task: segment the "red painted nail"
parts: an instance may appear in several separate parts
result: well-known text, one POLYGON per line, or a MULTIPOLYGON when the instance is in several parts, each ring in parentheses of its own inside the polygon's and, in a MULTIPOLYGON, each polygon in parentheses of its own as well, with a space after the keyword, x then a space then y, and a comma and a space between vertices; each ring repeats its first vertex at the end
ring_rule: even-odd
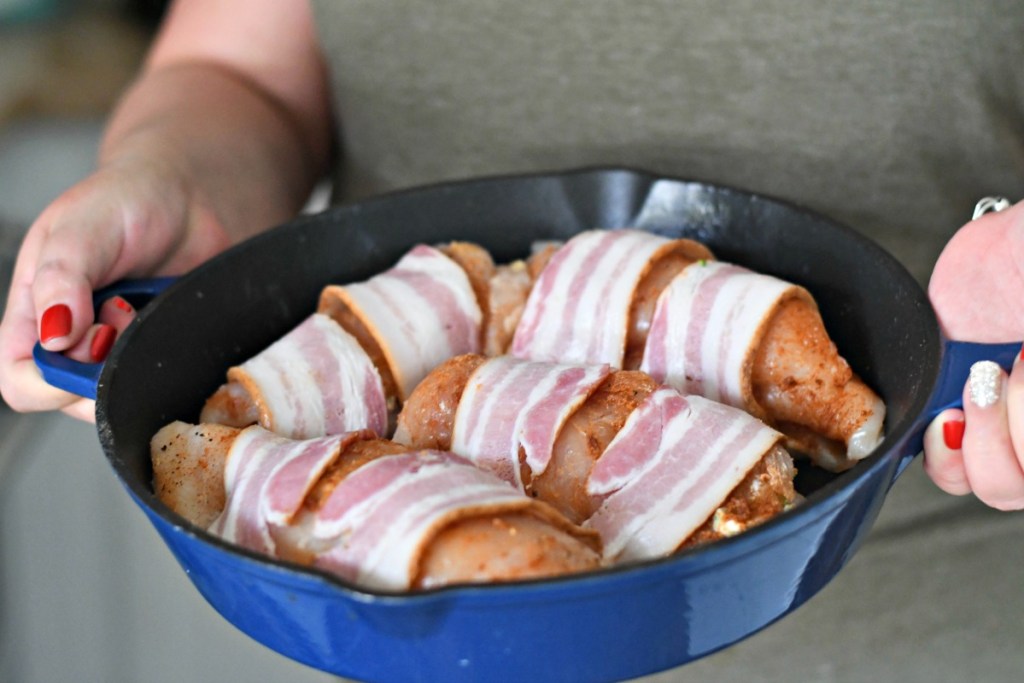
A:
POLYGON ((1024 347, 1023 345, 1020 353, 1019 355, 1020 359, 1020 360, 1024 360, 1024 347))
POLYGON ((133 311, 132 306, 123 298, 119 296, 114 296, 113 301, 114 305, 121 310, 129 313, 133 311))
POLYGON ((965 427, 965 422, 962 420, 952 420, 943 423, 943 437, 946 447, 952 450, 957 450, 961 449, 965 427))
POLYGON ((116 329, 110 325, 102 325, 96 331, 90 345, 90 356, 94 362, 100 362, 104 360, 108 354, 116 338, 116 329))
POLYGON ((70 333, 72 325, 71 312, 69 306, 62 304, 50 306, 43 314, 40 321, 40 341, 44 343, 54 339, 66 336, 70 333))

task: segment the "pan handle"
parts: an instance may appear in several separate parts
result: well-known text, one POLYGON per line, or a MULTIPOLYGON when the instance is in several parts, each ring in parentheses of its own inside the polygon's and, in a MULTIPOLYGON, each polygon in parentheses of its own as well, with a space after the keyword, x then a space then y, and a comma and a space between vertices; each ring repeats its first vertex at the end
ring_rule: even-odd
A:
MULTIPOLYGON (((33 358, 44 379, 48 384, 85 398, 95 399, 100 375, 103 367, 103 363, 85 363, 73 360, 61 353, 46 350, 37 342, 33 350, 33 358)), ((94 293, 93 299, 94 307, 97 311, 102 302, 115 295, 121 296, 127 300, 138 310, 177 280, 176 276, 159 278, 124 280, 117 282, 94 293)))
POLYGON ((893 477, 893 482, 923 449, 924 432, 935 417, 945 409, 963 407, 963 389, 968 377, 971 366, 977 361, 986 360, 994 361, 1006 370, 1010 370, 1017 355, 1021 353, 1022 342, 992 344, 952 341, 946 340, 944 344, 942 359, 936 389, 921 421, 917 424, 893 477))

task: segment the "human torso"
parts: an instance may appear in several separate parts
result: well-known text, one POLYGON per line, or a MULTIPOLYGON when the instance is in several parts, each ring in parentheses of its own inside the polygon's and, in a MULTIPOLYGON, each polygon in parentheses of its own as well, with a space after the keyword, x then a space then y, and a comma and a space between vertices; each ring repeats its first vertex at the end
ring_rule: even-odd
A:
POLYGON ((978 3, 938 0, 906 3, 854 0, 845 3, 792 0, 693 1, 557 0, 443 0, 423 4, 404 0, 325 0, 313 2, 330 68, 339 128, 338 196, 346 200, 403 187, 473 176, 614 165, 721 183, 780 197, 817 209, 871 236, 897 255, 923 280, 946 238, 969 217, 975 200, 993 193, 1019 198, 1024 180, 1024 6, 1012 0, 978 3))

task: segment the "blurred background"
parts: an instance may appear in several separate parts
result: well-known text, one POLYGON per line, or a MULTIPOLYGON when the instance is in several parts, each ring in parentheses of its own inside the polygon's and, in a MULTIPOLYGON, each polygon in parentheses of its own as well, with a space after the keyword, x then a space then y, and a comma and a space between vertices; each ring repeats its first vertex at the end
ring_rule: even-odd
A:
MULTIPOLYGON (((198 593, 109 470, 93 426, 58 415, 16 415, 0 402, 0 683, 48 683, 85 680, 109 683, 324 681, 333 679, 266 650, 220 618, 198 593)), ((1020 647, 1020 616, 1024 608, 1024 517, 992 512, 972 499, 947 496, 931 486, 916 463, 895 483, 869 541, 835 580, 797 612, 746 641, 692 665, 644 679, 650 683, 758 681, 844 683, 867 681, 935 682, 951 681, 998 682, 1019 680, 1024 669, 1024 648, 1020 647)), ((0 290, 6 289, 16 247, 29 224, 53 198, 91 170, 104 117, 136 69, 165 4, 154 0, 0 0, 0 290)))

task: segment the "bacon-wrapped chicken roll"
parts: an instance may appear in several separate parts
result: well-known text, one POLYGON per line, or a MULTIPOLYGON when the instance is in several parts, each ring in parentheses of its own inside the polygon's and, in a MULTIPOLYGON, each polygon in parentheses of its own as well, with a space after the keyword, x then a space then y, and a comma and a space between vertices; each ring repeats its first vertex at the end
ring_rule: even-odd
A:
POLYGON ((529 361, 508 356, 491 359, 471 355, 453 358, 431 373, 410 397, 399 416, 395 440, 416 447, 451 449, 558 509, 572 521, 593 527, 614 542, 605 558, 614 560, 667 555, 680 547, 732 535, 779 513, 800 499, 793 487, 794 468, 788 454, 778 443, 782 435, 741 410, 658 386, 647 374, 636 371, 615 371, 607 366, 587 366, 529 361), (623 537, 649 535, 646 525, 653 525, 675 540, 674 546, 643 546, 644 542, 623 537), (639 490, 629 479, 645 482, 639 490))
POLYGON ((640 230, 580 232, 555 253, 534 284, 510 349, 518 357, 559 362, 606 363, 617 368, 640 369, 685 393, 696 393, 744 409, 785 433, 790 445, 829 470, 843 470, 873 450, 881 442, 885 408, 880 398, 854 374, 829 337, 811 295, 801 287, 730 264, 714 261, 709 251, 698 252, 684 240, 672 240, 640 230))
POLYGON ((830 339, 813 298, 804 288, 734 265, 717 262, 693 264, 674 279, 659 297, 645 346, 641 369, 685 393, 694 393, 741 408, 779 428, 787 435, 791 448, 810 456, 817 464, 834 471, 844 470, 871 452, 881 442, 885 410, 884 402, 854 373, 830 339))
POLYGON ((249 360, 228 370, 228 382, 220 387, 207 401, 200 414, 200 422, 242 427, 257 423, 269 430, 288 438, 302 439, 366 429, 384 437, 388 429, 388 411, 382 381, 376 368, 356 339, 324 314, 313 314, 286 335, 249 360))
POLYGON ((551 507, 532 499, 454 454, 438 451, 414 451, 390 441, 373 438, 370 432, 355 432, 301 441, 286 439, 254 425, 243 430, 216 425, 192 425, 176 421, 155 434, 151 445, 155 490, 162 501, 184 517, 235 544, 262 553, 329 571, 364 587, 390 591, 416 590, 458 583, 521 580, 587 570, 601 565, 597 535, 572 524, 551 507))
POLYGON ((454 354, 479 351, 483 344, 501 344, 510 333, 500 333, 516 321, 529 288, 515 273, 522 269, 495 266, 488 253, 477 245, 457 241, 437 248, 424 245, 413 247, 394 267, 361 283, 328 286, 322 291, 319 311, 255 357, 228 371, 228 381, 206 402, 198 421, 240 427, 257 424, 284 436, 303 439, 367 428, 384 437, 389 432, 389 420, 410 388, 432 367, 454 354), (503 318, 499 321, 488 313, 493 309, 503 318))
POLYGON ((386 392, 400 403, 429 371, 443 360, 462 353, 478 352, 481 347, 483 311, 466 270, 440 249, 420 244, 411 250, 393 267, 363 282, 344 285, 329 285, 322 292, 319 308, 355 336, 373 359, 383 378, 386 392))
POLYGON ((791 485, 794 471, 785 451, 778 444, 783 435, 743 411, 697 396, 684 396, 666 386, 652 393, 629 418, 595 464, 586 483, 587 493, 602 498, 599 507, 584 525, 600 532, 606 558, 616 562, 666 556, 685 546, 733 535, 772 517, 797 499, 791 485))
POLYGON ((671 279, 693 262, 711 260, 714 256, 704 245, 689 239, 670 239, 640 230, 592 230, 579 233, 551 254, 533 285, 510 349, 512 355, 534 360, 586 364, 607 363, 616 368, 635 369, 636 365, 627 365, 624 358, 639 359, 657 297, 671 279))

